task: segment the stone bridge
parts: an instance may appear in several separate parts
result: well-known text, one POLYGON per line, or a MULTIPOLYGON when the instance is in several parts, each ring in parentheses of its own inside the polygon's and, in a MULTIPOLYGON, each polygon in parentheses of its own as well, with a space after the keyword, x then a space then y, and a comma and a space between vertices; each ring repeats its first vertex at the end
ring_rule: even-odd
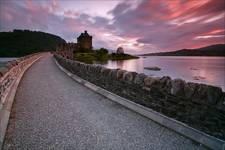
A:
POLYGON ((0 133, 2 149, 35 149, 39 150, 44 149, 83 149, 93 149, 132 150, 151 149, 149 150, 168 149, 180 149, 185 150, 196 149, 205 149, 209 148, 216 149, 224 149, 224 141, 201 133, 182 124, 172 120, 164 121, 160 123, 163 117, 157 114, 151 116, 156 119, 149 119, 147 110, 143 112, 144 108, 124 102, 115 102, 115 95, 104 94, 104 90, 100 90, 93 85, 85 82, 68 72, 63 72, 61 67, 57 66, 54 57, 49 53, 45 53, 30 56, 14 62, 13 66, 9 66, 10 70, 2 71, 0 83, 1 83, 0 133), (190 135, 185 135, 186 131, 191 131, 190 135), (195 140, 195 138, 203 139, 201 141, 195 140))

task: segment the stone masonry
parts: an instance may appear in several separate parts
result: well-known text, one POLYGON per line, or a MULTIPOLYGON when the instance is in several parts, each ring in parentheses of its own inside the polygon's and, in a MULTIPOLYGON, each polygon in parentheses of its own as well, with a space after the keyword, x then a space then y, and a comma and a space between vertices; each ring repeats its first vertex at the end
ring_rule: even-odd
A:
POLYGON ((208 85, 189 82, 185 82, 184 80, 180 79, 176 79, 172 80, 169 76, 161 77, 150 77, 143 74, 139 74, 135 72, 129 72, 124 70, 116 69, 109 69, 99 65, 93 65, 87 64, 80 62, 67 59, 62 57, 58 55, 55 55, 56 60, 65 68, 71 72, 90 82, 116 94, 126 98, 137 103, 150 108, 167 116, 173 118, 210 135, 214 136, 223 140, 225 140, 225 94, 221 88, 208 85))
POLYGON ((85 29, 84 33, 79 34, 81 35, 77 38, 77 43, 61 43, 58 45, 56 49, 56 53, 68 59, 74 59, 74 53, 79 52, 88 52, 92 51, 92 36, 89 35, 85 29))
POLYGON ((77 43, 79 47, 79 49, 84 50, 92 50, 92 36, 91 36, 86 32, 88 31, 83 31, 85 32, 80 34, 80 35, 77 39, 77 43))
POLYGON ((31 54, 17 59, 9 62, 4 66, 2 67, 0 67, 0 111, 5 103, 5 97, 6 97, 8 92, 10 92, 10 88, 13 84, 15 80, 16 80, 18 76, 24 69, 29 64, 39 57, 42 54, 31 54))

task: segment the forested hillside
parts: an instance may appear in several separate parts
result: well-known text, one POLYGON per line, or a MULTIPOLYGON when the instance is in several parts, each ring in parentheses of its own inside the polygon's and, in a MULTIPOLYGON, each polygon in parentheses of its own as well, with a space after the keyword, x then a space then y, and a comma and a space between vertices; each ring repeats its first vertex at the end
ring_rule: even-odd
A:
POLYGON ((223 56, 224 58, 225 54, 225 44, 218 44, 216 45, 212 45, 196 49, 184 49, 176 51, 165 52, 153 53, 143 54, 143 56, 223 56))
POLYGON ((0 32, 0 57, 18 57, 37 52, 50 51, 54 51, 56 47, 57 44, 61 43, 66 42, 65 40, 58 36, 51 34, 37 31, 21 30, 15 30, 12 32, 0 32))

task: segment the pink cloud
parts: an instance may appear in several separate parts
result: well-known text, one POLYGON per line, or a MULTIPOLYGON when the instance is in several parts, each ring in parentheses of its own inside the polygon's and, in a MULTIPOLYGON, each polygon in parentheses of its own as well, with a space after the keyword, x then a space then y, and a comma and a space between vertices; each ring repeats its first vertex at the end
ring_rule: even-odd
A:
MULTIPOLYGON (((16 1, 0 1, 0 31, 6 31, 18 28, 24 29, 39 30, 56 34, 69 41, 76 41, 76 37, 84 30, 88 30, 94 37, 94 46, 115 49, 119 46, 123 46, 127 52, 134 53, 140 53, 172 50, 205 46, 211 44, 224 43, 224 13, 224 1, 216 0, 210 0, 198 1, 194 0, 186 1, 177 0, 169 1, 159 0, 145 1, 141 1, 130 3, 125 1, 119 3, 116 7, 111 10, 108 10, 108 15, 111 15, 113 18, 91 14, 87 14, 79 10, 81 6, 89 3, 86 2, 81 5, 79 1, 75 1, 74 3, 57 0, 47 1, 41 1, 23 0, 19 3, 16 1), (68 4, 73 5, 73 9, 65 9, 68 4)), ((111 7, 104 3, 104 12, 111 7)), ((95 4, 94 7, 102 8, 100 4, 95 4)), ((90 8, 91 4, 87 7, 90 8)), ((113 3, 107 3, 111 5, 113 3)))
POLYGON ((73 12, 72 10, 68 10, 63 12, 65 13, 63 15, 67 17, 71 17, 72 18, 77 17, 81 14, 77 12, 73 12))

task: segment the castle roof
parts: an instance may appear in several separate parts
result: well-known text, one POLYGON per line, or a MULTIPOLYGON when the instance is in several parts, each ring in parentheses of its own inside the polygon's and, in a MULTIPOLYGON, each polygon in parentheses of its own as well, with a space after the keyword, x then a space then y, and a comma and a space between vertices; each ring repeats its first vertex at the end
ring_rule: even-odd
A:
POLYGON ((78 38, 85 37, 92 37, 87 33, 86 29, 83 34, 82 32, 78 38))

